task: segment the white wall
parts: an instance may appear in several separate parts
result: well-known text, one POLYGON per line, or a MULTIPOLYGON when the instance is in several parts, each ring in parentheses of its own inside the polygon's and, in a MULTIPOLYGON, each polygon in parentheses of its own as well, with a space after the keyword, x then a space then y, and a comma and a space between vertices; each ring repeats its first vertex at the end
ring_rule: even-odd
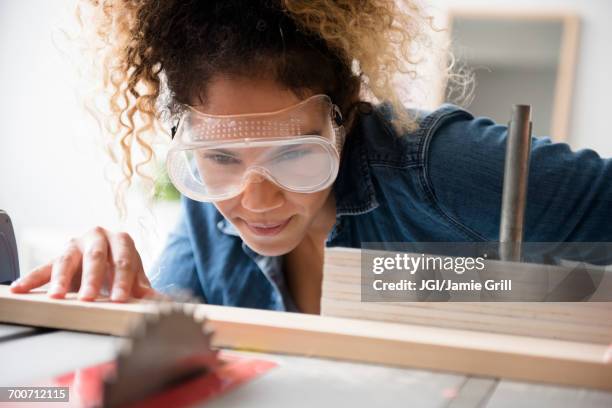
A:
POLYGON ((610 101, 612 97, 612 30, 612 1, 608 0, 452 0, 428 0, 432 11, 439 15, 443 15, 449 7, 456 8, 463 7, 497 9, 513 9, 568 11, 576 13, 581 18, 581 25, 575 82, 572 101, 572 115, 570 119, 568 141, 574 149, 593 148, 605 157, 612 157, 612 130, 610 126, 610 101))
POLYGON ((549 136, 551 132, 551 127, 553 92, 555 85, 556 70, 550 69, 507 69, 496 67, 490 72, 484 68, 475 71, 477 85, 473 100, 469 107, 470 111, 493 118, 499 123, 507 123, 510 118, 511 101, 518 103, 522 101, 533 105, 533 134, 537 136, 549 136), (500 103, 499 97, 507 98, 508 103, 500 103))
POLYGON ((140 208, 134 208, 126 221, 120 223, 114 206, 112 190, 104 175, 107 158, 95 141, 97 131, 94 122, 84 111, 75 91, 77 83, 76 74, 68 59, 60 54, 53 42, 61 44, 61 36, 56 28, 72 11, 72 0, 0 0, 0 209, 6 210, 13 220, 20 249, 22 272, 59 250, 71 236, 79 235, 98 224, 116 230, 125 230, 133 234, 148 264, 154 255, 155 249, 147 247, 149 237, 159 244, 164 240, 166 225, 161 226, 160 238, 154 231, 138 228, 138 223, 150 216, 140 208), (37 254, 28 253, 33 246, 37 247, 37 254))

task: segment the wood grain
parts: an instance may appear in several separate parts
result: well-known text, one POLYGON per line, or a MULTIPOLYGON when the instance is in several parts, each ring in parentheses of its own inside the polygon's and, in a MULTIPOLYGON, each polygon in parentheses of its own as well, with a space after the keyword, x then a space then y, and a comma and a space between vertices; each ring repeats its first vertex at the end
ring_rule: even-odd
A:
POLYGON ((379 320, 383 321, 506 334, 603 344, 612 344, 612 302, 584 302, 580 303, 564 302, 552 303, 530 302, 365 302, 361 300, 362 283, 361 276, 361 255, 359 249, 330 248, 326 250, 321 306, 321 314, 327 316, 379 320))
MULTIPOLYGON (((215 346, 340 359, 468 374, 612 390, 612 365, 602 362, 607 347, 603 345, 432 327, 261 310, 207 305, 186 305, 197 316, 207 316, 208 326, 215 331, 213 342, 215 346)), ((76 300, 72 293, 67 300, 50 299, 40 291, 28 294, 13 295, 6 286, 0 286, 0 322, 120 335, 125 335, 135 320, 144 315, 155 313, 155 305, 150 302, 134 301, 123 305, 104 301, 84 302, 76 300)))

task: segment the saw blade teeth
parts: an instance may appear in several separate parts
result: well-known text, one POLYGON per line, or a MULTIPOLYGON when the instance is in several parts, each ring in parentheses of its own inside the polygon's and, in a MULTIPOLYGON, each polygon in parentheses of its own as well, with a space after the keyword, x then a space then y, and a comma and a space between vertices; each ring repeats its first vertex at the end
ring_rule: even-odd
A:
POLYGON ((131 353, 132 349, 132 339, 125 338, 121 343, 118 350, 119 355, 127 355, 131 353))
POLYGON ((190 315, 193 315, 196 308, 194 304, 184 304, 183 307, 183 312, 190 315))
POLYGON ((141 320, 142 325, 140 325, 144 328, 146 325, 155 324, 157 323, 159 319, 159 315, 157 313, 153 313, 153 314, 146 315, 144 319, 141 320))
POLYGON ((132 352, 132 350, 131 343, 129 346, 121 350, 120 351, 117 357, 116 362, 117 372, 121 366, 122 367, 124 361, 129 358, 132 352))
POLYGON ((127 357, 131 354, 133 349, 132 344, 131 342, 128 342, 122 350, 120 355, 122 358, 126 358, 127 357))
POLYGON ((152 323, 152 319, 149 317, 145 319, 140 321, 140 322, 141 323, 136 326, 134 326, 134 330, 130 333, 132 338, 133 337, 143 336, 144 334, 147 330, 147 325, 152 323))
POLYGON ((171 307, 171 305, 167 303, 163 303, 159 305, 158 310, 158 315, 161 316, 168 314, 171 307))
POLYGON ((114 377, 110 377, 104 381, 104 399, 113 405, 128 401, 136 396, 152 392, 175 379, 178 373, 174 362, 180 361, 189 355, 205 355, 210 357, 207 364, 209 369, 213 370, 219 362, 218 350, 211 348, 214 331, 206 328, 207 318, 193 305, 186 305, 174 302, 157 303, 153 313, 147 314, 133 325, 117 353, 114 377))
POLYGON ((156 324, 158 320, 157 316, 153 315, 148 315, 143 319, 139 321, 139 324, 135 325, 130 333, 130 337, 135 338, 141 337, 145 336, 147 331, 147 327, 156 324))

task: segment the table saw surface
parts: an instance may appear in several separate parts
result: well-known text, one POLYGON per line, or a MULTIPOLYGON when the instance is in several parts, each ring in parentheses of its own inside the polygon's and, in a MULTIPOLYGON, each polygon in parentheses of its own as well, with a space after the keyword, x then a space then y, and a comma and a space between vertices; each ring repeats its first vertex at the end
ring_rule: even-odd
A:
MULTIPOLYGON (((612 393, 587 389, 554 386, 485 378, 472 377, 456 374, 311 358, 261 353, 229 351, 228 352, 277 362, 279 366, 227 394, 202 405, 208 407, 261 407, 280 406, 303 407, 321 406, 382 407, 410 406, 419 407, 483 407, 492 408, 515 407, 612 407, 612 393)), ((0 324, 0 386, 12 386, 27 385, 31 381, 65 373, 81 367, 112 360, 120 338, 112 336, 0 324)))

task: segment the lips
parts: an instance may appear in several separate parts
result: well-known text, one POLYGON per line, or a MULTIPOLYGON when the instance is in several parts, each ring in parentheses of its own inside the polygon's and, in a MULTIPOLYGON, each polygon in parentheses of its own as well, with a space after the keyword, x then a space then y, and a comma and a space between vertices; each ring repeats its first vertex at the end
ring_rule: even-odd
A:
POLYGON ((290 221, 291 217, 284 220, 272 222, 250 222, 243 220, 249 229, 251 231, 255 234, 261 236, 271 236, 276 235, 281 232, 290 221))

